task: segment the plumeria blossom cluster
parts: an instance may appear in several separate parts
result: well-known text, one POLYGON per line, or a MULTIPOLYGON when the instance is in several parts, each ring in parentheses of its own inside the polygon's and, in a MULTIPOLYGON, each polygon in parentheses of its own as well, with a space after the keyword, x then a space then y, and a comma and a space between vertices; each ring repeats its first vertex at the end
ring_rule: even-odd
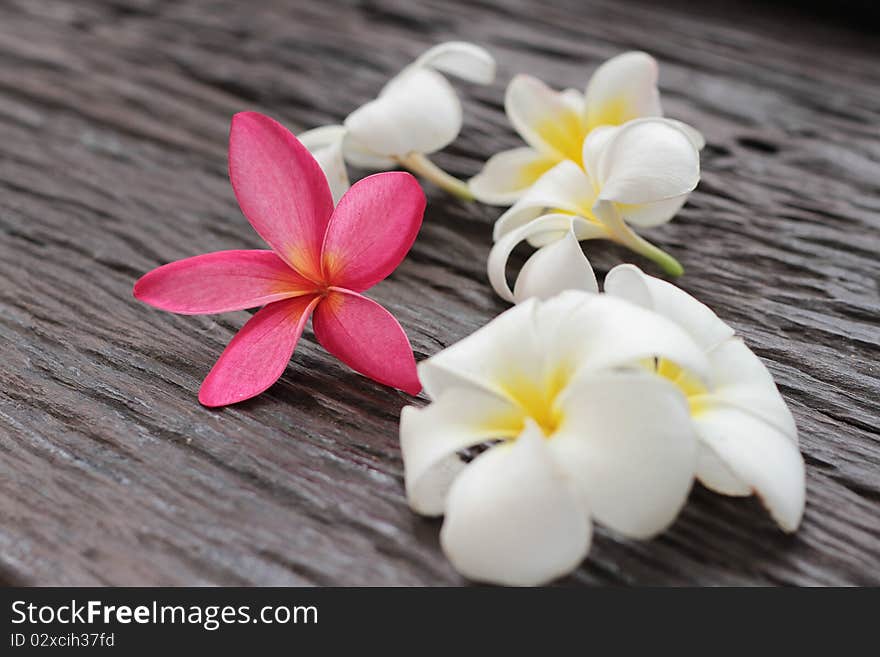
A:
POLYGON ((712 310, 670 283, 648 276, 632 265, 620 265, 607 275, 604 294, 571 289, 545 299, 530 297, 470 336, 418 365, 420 378, 432 402, 424 408, 408 407, 402 411, 400 431, 408 497, 413 510, 426 515, 445 515, 441 536, 442 547, 456 568, 471 579, 509 585, 544 584, 578 566, 589 550, 593 520, 628 538, 649 539, 670 526, 684 503, 694 478, 718 493, 740 496, 758 495, 782 530, 797 529, 804 509, 804 469, 793 418, 764 365, 712 310), (477 445, 486 449, 468 462, 461 452, 477 445))
POLYGON ((646 538, 663 530, 675 517, 690 489, 698 446, 689 426, 687 404, 671 382, 638 365, 660 356, 704 378, 709 373, 706 358, 684 332, 667 319, 619 299, 573 291, 543 302, 532 298, 506 312, 470 336, 419 364, 419 375, 432 402, 425 408, 406 407, 401 414, 401 441, 407 493, 413 510, 426 515, 446 515, 441 534, 442 547, 458 571, 472 579, 510 585, 536 585, 567 573, 581 562, 589 550, 593 519, 630 537, 646 538), (467 464, 460 450, 488 443, 489 447, 467 464))
MULTIPOLYGON (((576 90, 553 91, 537 79, 520 74, 508 86, 505 105, 508 118, 529 146, 502 152, 490 158, 482 172, 469 182, 476 197, 485 202, 513 206, 496 221, 494 235, 497 245, 489 264, 494 287, 505 299, 513 296, 501 281, 507 256, 517 243, 524 240, 544 249, 536 254, 522 275, 531 280, 543 269, 567 266, 563 259, 573 253, 573 242, 598 238, 613 240, 657 262, 668 274, 679 275, 683 270, 676 260, 638 235, 632 228, 655 227, 671 220, 699 180, 699 152, 705 141, 697 130, 679 121, 663 119, 657 84, 659 66, 647 53, 629 51, 606 62, 596 70, 583 95, 576 90)), ((534 283, 528 279, 521 284, 527 289, 534 283)))
POLYGON ((703 136, 685 123, 661 117, 656 60, 641 52, 624 53, 599 67, 584 90, 553 91, 534 77, 517 75, 506 90, 506 115, 528 145, 491 156, 481 172, 466 184, 441 170, 427 157, 455 140, 462 126, 462 106, 446 75, 485 85, 494 80, 495 64, 488 52, 472 44, 450 41, 431 48, 389 81, 374 99, 352 112, 342 124, 319 127, 296 137, 274 120, 251 111, 235 115, 230 129, 229 176, 242 212, 270 249, 213 252, 160 266, 135 283, 135 297, 160 309, 181 314, 209 314, 259 308, 227 346, 200 388, 199 401, 212 408, 246 400, 264 391, 282 375, 310 318, 316 340, 344 363, 373 380, 416 396, 423 388, 430 403, 401 410, 400 435, 407 498, 416 513, 444 517, 440 543, 456 569, 473 580, 512 585, 541 585, 574 569, 589 552, 594 522, 630 539, 649 539, 673 524, 695 480, 725 496, 757 496, 786 533, 798 528, 805 505, 805 472, 794 421, 767 368, 723 320, 683 290, 625 263, 607 273, 603 293, 580 241, 611 239, 654 261, 672 276, 683 273, 679 262, 637 234, 636 229, 660 226, 677 213, 699 181, 703 136), (496 220, 487 271, 493 289, 514 306, 472 334, 417 365, 406 333, 389 311, 361 294, 387 277, 405 257, 419 232, 427 199, 410 173, 387 170, 350 183, 347 165, 376 170, 404 167, 460 197, 510 207, 496 220), (508 257, 523 240, 536 247, 511 286, 506 276, 508 257))
POLYGON ((635 119, 619 127, 601 127, 592 131, 583 144, 583 168, 568 160, 561 162, 541 177, 495 224, 495 242, 488 261, 489 280, 498 294, 510 302, 540 293, 547 281, 564 273, 596 289, 591 266, 580 248, 579 240, 602 238, 615 240, 651 257, 671 273, 681 273, 680 265, 667 254, 638 236, 628 224, 653 225, 666 221, 679 209, 699 180, 699 154, 686 133, 677 126, 663 119, 635 119), (506 262, 514 248, 525 239, 539 248, 523 266, 512 292, 506 281, 506 262), (550 214, 544 213, 547 207, 554 209, 550 214))
POLYGON ((378 97, 353 111, 341 125, 322 126, 301 134, 300 139, 314 154, 328 177, 335 200, 350 186, 346 163, 362 169, 379 170, 403 167, 463 199, 472 200, 473 196, 467 184, 437 167, 427 156, 444 148, 458 136, 462 126, 462 107, 458 95, 444 74, 477 84, 490 84, 495 77, 495 60, 485 49, 470 43, 454 41, 440 44, 428 50, 389 81, 379 93, 378 97))
POLYGON ((805 476, 795 423, 769 372, 758 358, 714 312, 682 290, 631 265, 621 265, 608 273, 603 294, 579 241, 599 238, 614 240, 651 259, 672 275, 682 274, 680 263, 638 235, 632 228, 660 226, 677 213, 699 181, 702 136, 688 125, 661 117, 655 61, 644 53, 626 53, 599 67, 583 95, 573 89, 555 93, 533 77, 517 76, 507 90, 506 113, 529 146, 495 155, 470 183, 477 199, 511 207, 496 221, 488 268, 490 282, 500 297, 519 304, 470 336, 418 365, 430 405, 403 409, 400 429, 407 495, 413 510, 426 515, 444 515, 440 544, 458 571, 475 580, 512 585, 543 584, 574 569, 588 553, 594 521, 628 538, 645 539, 659 534, 675 520, 695 479, 718 493, 735 496, 757 495, 784 532, 797 529, 805 505, 805 476), (508 257, 522 240, 537 247, 510 288, 505 274, 508 257))

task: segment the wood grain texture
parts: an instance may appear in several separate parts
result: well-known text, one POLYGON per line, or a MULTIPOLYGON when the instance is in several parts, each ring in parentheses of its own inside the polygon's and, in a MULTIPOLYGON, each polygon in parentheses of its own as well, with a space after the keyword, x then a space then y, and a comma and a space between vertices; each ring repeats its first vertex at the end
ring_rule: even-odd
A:
MULTIPOLYGON (((462 136, 435 160, 459 176, 471 176, 491 153, 519 143, 502 112, 503 87, 515 72, 531 72, 553 85, 581 87, 597 63, 627 48, 647 49, 661 61, 661 87, 667 113, 697 126, 708 138, 700 187, 675 221, 648 234, 687 267, 680 284, 734 325, 769 366, 797 419, 808 473, 808 503, 802 528, 795 536, 783 536, 755 501, 719 497, 697 486, 677 523, 653 542, 631 542, 599 529, 589 560, 564 584, 880 584, 880 460, 878 340, 880 221, 880 50, 875 35, 778 8, 642 4, 609 1, 313 2, 11 0, 0 4, 0 580, 18 584, 275 584, 419 585, 463 583, 438 549, 439 522, 418 518, 406 508, 397 435, 398 412, 411 398, 361 378, 327 355, 307 332, 281 382, 254 401, 214 412, 197 405, 197 386, 248 313, 183 318, 150 309, 130 297, 134 279, 159 264, 212 250, 259 247, 259 240, 239 211, 226 176, 226 141, 230 115, 245 108, 266 112, 296 130, 339 121, 424 48, 450 38, 476 41, 491 49, 501 63, 497 83, 484 88, 463 85, 467 121, 462 136)), ((393 311, 410 333, 419 360, 468 334, 507 307, 491 293, 484 271, 496 210, 430 190, 425 224, 409 259, 370 295, 393 311)), ((631 254, 598 241, 586 247, 601 274, 631 254)))

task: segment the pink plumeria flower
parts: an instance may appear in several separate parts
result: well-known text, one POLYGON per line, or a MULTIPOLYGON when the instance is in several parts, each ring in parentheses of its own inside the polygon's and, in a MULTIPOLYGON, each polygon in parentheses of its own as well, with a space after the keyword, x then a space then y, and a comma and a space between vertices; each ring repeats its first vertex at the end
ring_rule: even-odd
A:
POLYGON ((387 277, 407 254, 421 226, 426 200, 416 180, 409 173, 389 172, 370 176, 353 185, 334 208, 328 181, 313 156, 290 132, 274 120, 252 111, 234 115, 230 131, 229 172, 235 195, 246 218, 272 250, 235 250, 210 253, 167 264, 146 274, 134 285, 134 297, 160 309, 181 314, 211 314, 263 306, 230 342, 202 384, 198 401, 211 408, 247 400, 266 390, 283 374, 310 315, 317 340, 331 353, 358 372, 378 382, 416 395, 421 389, 409 340, 396 319, 382 306, 359 294, 387 277))

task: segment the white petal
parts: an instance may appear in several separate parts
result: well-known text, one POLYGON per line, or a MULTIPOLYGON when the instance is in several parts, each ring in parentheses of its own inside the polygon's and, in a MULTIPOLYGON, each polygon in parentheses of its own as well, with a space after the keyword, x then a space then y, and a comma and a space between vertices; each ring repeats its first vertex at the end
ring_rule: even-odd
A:
POLYGON ((619 373, 592 377, 565 391, 561 400, 562 424, 548 442, 561 467, 579 482, 596 520, 629 537, 648 538, 662 531, 672 523, 687 498, 693 479, 697 453, 697 443, 685 398, 676 387, 660 377, 647 373, 619 373))
POLYGON ((556 160, 548 157, 529 147, 523 147, 501 152, 491 157, 480 172, 469 181, 470 188, 475 197, 483 203, 498 205, 509 205, 514 202, 548 170, 555 164, 556 160))
POLYGON ((630 120, 642 117, 661 116, 662 112, 657 88, 658 72, 657 62, 649 54, 635 51, 621 54, 603 63, 594 73, 586 89, 586 122, 590 129, 603 125, 620 125, 630 120))
MULTIPOLYGON (((687 193, 679 196, 650 203, 634 205, 616 205, 617 209, 628 223, 643 227, 650 227, 660 225, 672 219, 689 197, 687 193)), ((598 190, 601 186, 602 182, 599 175, 599 163, 604 150, 621 129, 620 127, 600 126, 591 131, 584 143, 583 152, 584 169, 598 190)), ((664 119, 665 123, 678 125, 683 128, 685 124, 664 119)))
POLYGON ((318 127, 304 132, 297 136, 298 140, 312 153, 316 150, 341 142, 346 132, 345 127, 338 124, 332 124, 318 127))
POLYGON ((505 387, 510 380, 539 381, 543 372, 544 348, 539 342, 535 329, 536 300, 528 300, 503 313, 473 333, 418 364, 419 377, 426 393, 435 400, 448 388, 475 388, 494 393, 504 398, 508 397, 505 387))
MULTIPOLYGON (((536 333, 542 344, 547 345, 556 340, 560 331, 560 326, 569 321, 584 304, 589 303, 596 294, 579 290, 570 289, 540 303, 537 308, 534 316, 536 333)), ((557 353, 545 347, 546 361, 549 367, 555 368, 559 365, 554 359, 557 353)))
POLYGON ((592 184, 595 189, 600 189, 601 184, 601 180, 599 176, 599 163, 602 154, 609 143, 619 130, 619 127, 613 126, 601 126, 592 130, 583 142, 583 154, 582 154, 584 169, 592 184))
POLYGON ((343 155, 345 160, 353 166, 367 170, 385 170, 392 169, 398 166, 398 162, 394 159, 387 156, 378 154, 371 151, 363 144, 358 141, 356 137, 349 132, 347 132, 343 141, 343 155))
POLYGON ((642 119, 627 123, 615 132, 602 151, 598 164, 598 176, 601 187, 599 198, 617 203, 631 205, 655 202, 680 196, 691 191, 696 187, 700 176, 699 153, 686 134, 663 119, 642 119))
POLYGON ((448 494, 446 518, 441 533, 441 543, 446 554, 457 570, 470 579, 498 584, 523 586, 544 584, 573 570, 587 556, 591 538, 591 526, 587 508, 576 487, 557 467, 539 430, 532 425, 512 444, 493 447, 475 459, 455 481, 448 494))
POLYGON ((736 477, 732 471, 706 443, 701 442, 699 446, 696 475, 700 482, 709 489, 721 494, 731 496, 752 496, 752 488, 736 477))
POLYGON ((709 353, 710 366, 712 370, 712 390, 713 398, 727 405, 734 406, 757 417, 770 424, 797 444, 797 428, 793 417, 787 405, 779 392, 771 375, 759 358, 738 338, 732 338, 723 342, 709 353))
MULTIPOLYGON (((541 338, 550 361, 570 368, 570 376, 578 379, 606 369, 633 365, 655 357, 669 359, 703 382, 709 379, 709 364, 705 353, 684 330, 665 317, 613 296, 585 294, 583 303, 578 306, 553 330, 548 326, 541 338)), ((544 304, 554 304, 555 298, 544 304)))
POLYGON ((542 247, 527 260, 517 278, 514 288, 514 301, 519 303, 528 298, 548 299, 566 290, 572 289, 598 293, 598 285, 595 274, 579 243, 574 231, 570 228, 561 239, 542 247))
POLYGON ((571 89, 561 93, 551 89, 538 79, 527 75, 516 75, 509 84, 505 96, 505 109, 508 117, 516 130, 530 146, 557 159, 568 159, 579 164, 581 156, 581 146, 586 132, 571 89))
POLYGON ((673 125, 686 134, 694 146, 694 147, 701 151, 706 145, 706 141, 703 135, 695 128, 684 122, 668 118, 664 120, 673 125))
POLYGON ((414 511, 426 515, 439 515, 444 512, 446 495, 452 482, 466 464, 455 453, 460 450, 492 439, 517 436, 521 428, 521 414, 508 402, 493 394, 478 390, 453 388, 445 391, 437 400, 423 408, 409 406, 402 409, 400 427, 401 450, 404 464, 406 489, 409 502, 414 511))
POLYGON ((299 140, 312 154, 321 167, 329 183, 334 202, 337 203, 341 197, 348 189, 350 184, 343 156, 342 144, 346 133, 344 126, 338 125, 328 125, 309 130, 299 135, 299 140))
POLYGON ((442 75, 429 69, 408 67, 388 84, 377 99, 366 104, 348 116, 344 124, 357 142, 373 153, 386 156, 404 156, 412 152, 428 154, 441 149, 454 140, 460 130, 462 122, 462 111, 460 102, 453 88, 442 75))
POLYGON ((707 306, 677 287, 665 281, 645 274, 636 265, 624 264, 613 268, 606 276, 604 286, 606 293, 632 302, 661 314, 682 327, 706 351, 710 350, 734 335, 734 330, 726 324, 707 306))
POLYGON ((495 60, 487 50, 471 43, 459 41, 451 41, 439 44, 431 48, 420 56, 414 63, 414 67, 429 67, 447 74, 478 84, 489 84, 494 80, 495 72, 495 60))
POLYGON ((680 196, 651 203, 636 205, 623 205, 619 204, 616 206, 627 223, 645 228, 658 226, 668 222, 677 214, 688 198, 689 194, 684 194, 680 196))
POLYGON ((499 217, 494 227, 493 239, 497 241, 505 234, 544 214, 562 212, 583 216, 588 219, 592 217, 591 210, 596 198, 596 194, 589 179, 581 168, 570 161, 562 161, 541 176, 535 183, 515 204, 499 217))
MULTIPOLYGON (((575 239, 588 239, 605 235, 603 228, 576 216, 564 214, 550 214, 538 218, 505 234, 496 242, 491 251, 487 263, 487 271, 491 285, 498 295, 508 301, 514 301, 515 297, 507 282, 506 272, 507 262, 512 252, 524 239, 546 245, 552 245, 572 231, 575 239)), ((567 270, 570 274, 577 269, 578 265, 574 265, 575 270, 567 270)), ((583 271, 583 263, 580 263, 580 271, 583 271)), ((571 264, 571 258, 567 258, 566 262, 571 264)), ((580 247, 575 243, 575 247, 580 252, 580 247)), ((589 262, 585 264, 589 269, 589 262)), ((587 259, 581 254, 584 261, 587 259)))
POLYGON ((559 92, 562 101, 567 107, 580 116, 583 116, 585 111, 585 99, 582 92, 573 88, 567 88, 559 92))
POLYGON ((694 418, 694 424, 703 443, 713 450, 719 458, 739 480, 753 489, 778 524, 786 531, 791 532, 797 529, 804 510, 805 498, 805 476, 803 459, 797 447, 790 438, 770 424, 747 412, 719 403, 699 412, 694 418))

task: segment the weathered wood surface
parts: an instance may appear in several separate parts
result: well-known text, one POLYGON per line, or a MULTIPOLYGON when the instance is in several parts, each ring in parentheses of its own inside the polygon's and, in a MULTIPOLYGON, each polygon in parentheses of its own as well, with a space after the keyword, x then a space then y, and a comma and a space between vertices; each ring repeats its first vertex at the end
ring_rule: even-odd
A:
MULTIPOLYGON (((666 112, 694 124, 708 136, 702 184, 677 220, 649 234, 688 268, 681 284, 728 319, 767 362, 796 416, 808 469, 808 506, 801 531, 784 537, 755 501, 721 498, 697 486, 677 524, 651 543, 623 541, 599 530, 589 560, 565 584, 880 584, 880 438, 878 434, 878 255, 880 248, 880 50, 875 34, 778 10, 605 2, 334 2, 80 1, 17 0, 0 4, 0 580, 21 584, 462 584, 439 550, 439 523, 414 516, 405 504, 397 436, 398 412, 411 399, 355 375, 323 352, 308 333, 281 381, 255 401, 213 412, 196 403, 198 383, 248 314, 184 318, 152 310, 130 297, 137 276, 164 262, 217 249, 257 247, 261 244, 237 208, 226 174, 226 140, 230 115, 245 108, 264 111, 297 130, 340 120, 421 50, 444 39, 472 40, 490 48, 501 62, 498 81, 488 88, 466 87, 466 129, 437 162, 463 177, 474 173, 486 156, 518 142, 502 112, 503 87, 514 72, 530 72, 557 86, 582 86, 597 63, 623 49, 642 48, 659 57, 666 112)), ((490 290, 483 271, 496 210, 430 190, 425 225, 409 259, 371 294, 398 315, 421 359, 466 335, 506 307, 490 290)), ((601 273, 630 255, 607 243, 587 246, 601 273)))

